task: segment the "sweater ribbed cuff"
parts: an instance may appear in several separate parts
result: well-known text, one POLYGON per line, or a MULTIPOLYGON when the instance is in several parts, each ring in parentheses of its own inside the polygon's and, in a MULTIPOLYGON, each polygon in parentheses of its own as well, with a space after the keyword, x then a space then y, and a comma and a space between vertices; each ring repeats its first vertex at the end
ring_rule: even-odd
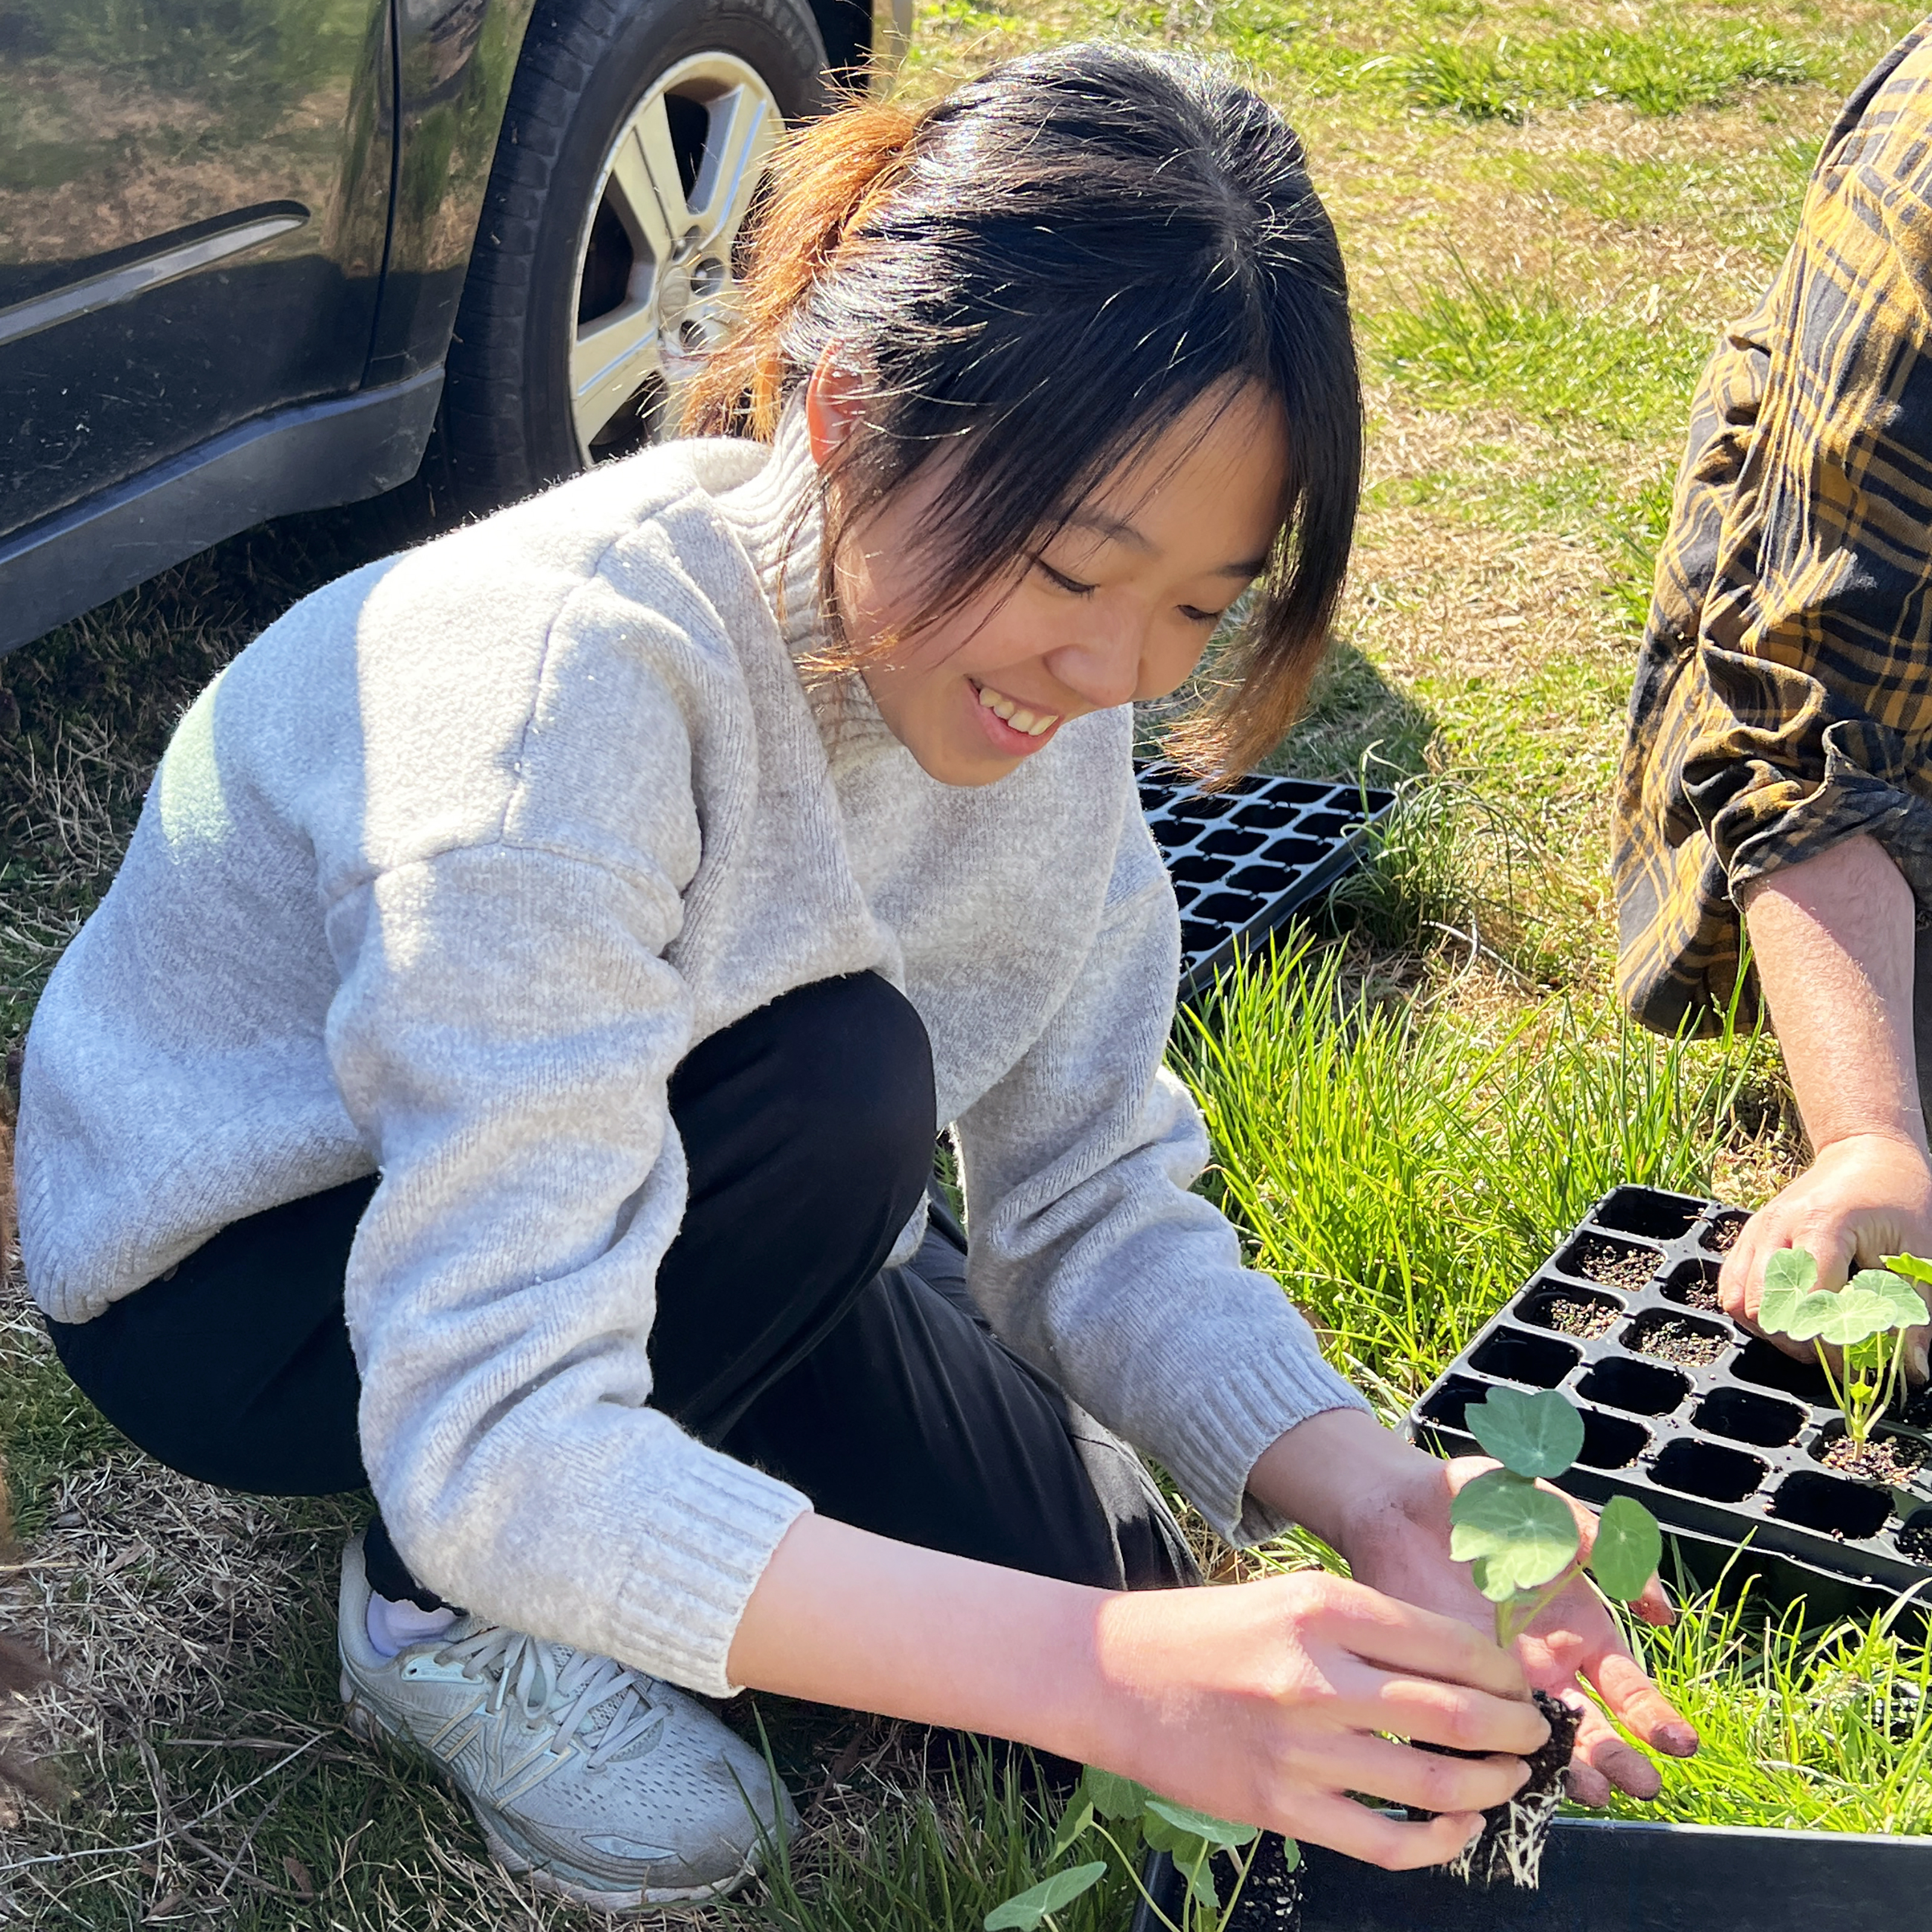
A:
POLYGON ((651 1563, 628 1570, 609 1609, 610 1652, 628 1664, 706 1696, 728 1698, 742 1688, 728 1677, 726 1660, 748 1600, 782 1539, 812 1505, 802 1492, 746 1463, 692 1442, 690 1451, 650 1508, 651 1563))
POLYGON ((1265 1508, 1247 1492, 1247 1480, 1261 1455, 1288 1429, 1317 1414, 1343 1408, 1372 1412, 1360 1394, 1322 1358, 1310 1330, 1304 1354, 1275 1353, 1243 1363, 1218 1379, 1204 1379, 1186 1391, 1171 1439, 1159 1446, 1150 1444, 1173 1478, 1220 1535, 1238 1546, 1246 1546, 1282 1533, 1290 1520, 1265 1508))

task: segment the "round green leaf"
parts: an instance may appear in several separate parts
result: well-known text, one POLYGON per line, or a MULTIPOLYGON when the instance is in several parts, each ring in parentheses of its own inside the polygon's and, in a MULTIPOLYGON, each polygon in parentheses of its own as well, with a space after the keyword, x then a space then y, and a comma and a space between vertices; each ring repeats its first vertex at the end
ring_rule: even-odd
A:
POLYGON ((1475 1578, 1485 1597, 1498 1603, 1550 1582, 1574 1560, 1580 1543, 1576 1522, 1566 1500, 1507 1470, 1490 1471, 1465 1486, 1451 1502, 1451 1556, 1458 1561, 1482 1560, 1475 1578))
POLYGON ((1758 1317, 1760 1324, 1768 1331, 1792 1334, 1791 1322, 1809 1297, 1816 1280, 1817 1265, 1815 1258, 1804 1249, 1791 1248, 1778 1250, 1766 1262, 1763 1278, 1763 1292, 1758 1317))
POLYGON ((1807 1309, 1801 1312, 1808 1334, 1798 1334, 1798 1340, 1815 1338, 1830 1345, 1846 1348, 1897 1327, 1896 1312, 1888 1298, 1853 1282, 1836 1294, 1822 1298, 1830 1304, 1820 1312, 1807 1309))
POLYGON ((1551 1390, 1528 1394, 1498 1387, 1483 1402, 1467 1406, 1465 1424, 1486 1452, 1519 1475, 1531 1478, 1556 1477, 1570 1468, 1583 1445, 1585 1432, 1582 1415, 1565 1397, 1551 1390))
POLYGON ((1150 1793, 1137 1782, 1089 1765, 1084 1768, 1081 1794, 1099 1814, 1113 1821, 1138 1817, 1150 1793))
POLYGON ((1144 1844, 1154 1850, 1167 1852, 1182 1866, 1198 1862, 1212 1855, 1214 1848, 1210 1841, 1197 1833, 1170 1823, 1150 1808, 1142 1814, 1139 1825, 1144 1844))
POLYGON ((986 1915, 982 1924, 986 1932, 1033 1932, 1048 1913, 1057 1911, 1092 1888, 1107 1871, 1105 1862, 1096 1860, 1054 1874, 1004 1902, 986 1915))
POLYGON ((1906 1329, 1924 1324, 1929 1319, 1925 1300, 1912 1281, 1888 1269, 1868 1269, 1855 1274, 1850 1286, 1866 1288, 1889 1306, 1893 1313, 1892 1328, 1906 1329))
POLYGON ((1298 1869, 1301 1862, 1301 1856, 1298 1842, 1292 1839, 1284 1838, 1282 1844, 1282 1868, 1285 1872, 1291 1873, 1298 1869))
POLYGON ((1158 1816, 1178 1830, 1204 1840, 1223 1850, 1235 1849, 1250 1843, 1258 1834, 1256 1827, 1232 1822, 1160 1798, 1149 1798, 1144 1811, 1158 1816))
POLYGON ((1628 1496, 1614 1497, 1602 1510, 1588 1566, 1606 1594, 1616 1601, 1629 1602, 1639 1597, 1660 1565, 1663 1539, 1656 1520, 1644 1506, 1628 1496))
POLYGON ((1908 1253, 1902 1253, 1882 1257, 1885 1268, 1912 1281, 1932 1285, 1932 1263, 1908 1253))

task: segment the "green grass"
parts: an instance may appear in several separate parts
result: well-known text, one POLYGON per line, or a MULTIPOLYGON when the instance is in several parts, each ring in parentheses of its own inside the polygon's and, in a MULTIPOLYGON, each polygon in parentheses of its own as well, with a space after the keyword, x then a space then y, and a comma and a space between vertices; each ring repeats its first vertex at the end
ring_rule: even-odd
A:
POLYGON ((1546 281, 1520 278, 1489 281, 1464 268, 1453 283, 1418 290, 1408 306, 1385 310, 1370 322, 1370 338, 1378 364, 1425 398, 1442 404, 1498 403, 1537 418, 1574 418, 1622 438, 1644 434, 1682 407, 1711 345, 1702 333, 1604 307, 1583 307, 1559 294, 1546 281))
POLYGON ((1816 78, 1816 64, 1804 50, 1757 26, 1698 34, 1666 25, 1639 32, 1612 26, 1544 38, 1424 43, 1389 64, 1412 104, 1472 118, 1520 122, 1536 107, 1612 100, 1646 116, 1671 115, 1726 104, 1750 86, 1793 86, 1816 78))
POLYGON ((1546 1256, 1552 1240, 1609 1188, 1625 1180, 1701 1194, 1712 1188, 1717 1154, 1735 1134, 1760 1073, 1756 1042, 1741 1036, 1695 1046, 1656 1040, 1559 996, 1483 1024, 1431 1004, 1348 983, 1343 954, 1304 941, 1253 962, 1181 1023, 1176 1057, 1214 1137, 1214 1193, 1243 1233, 1255 1264, 1293 1285, 1296 1301, 1324 1332, 1333 1358, 1404 1406, 1546 1256))
POLYGON ((1793 1612, 1770 1616, 1748 1598, 1723 1610, 1703 1604, 1668 1631, 1640 1630, 1636 1644, 1658 1686, 1700 1730, 1703 1744, 1694 1759, 1663 1761, 1664 1792, 1653 1804, 1616 1800, 1616 1814, 1686 1823, 1922 1834, 1932 1832, 1932 1652, 1875 1618, 1807 1631, 1793 1612))
MULTIPOLYGON (((730 1914, 734 1924, 790 1932, 978 1932, 992 1908, 1033 1883, 1048 1864, 1058 1807, 1028 1760, 968 1746, 956 1761, 922 1779, 884 1787, 884 1800, 849 1832, 830 1834, 780 1862, 761 1906, 730 1914)), ((1055 1917, 1060 1932, 1118 1932, 1130 1916, 1136 1894, 1130 1876, 1112 1858, 1107 1880, 1055 1917)))

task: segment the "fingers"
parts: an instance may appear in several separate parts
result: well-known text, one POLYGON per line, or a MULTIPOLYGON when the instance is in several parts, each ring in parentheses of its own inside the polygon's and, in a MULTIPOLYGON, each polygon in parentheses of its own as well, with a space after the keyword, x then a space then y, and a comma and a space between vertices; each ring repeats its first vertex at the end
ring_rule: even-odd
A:
POLYGON ((1323 1751, 1322 1778, 1344 1789, 1436 1813, 1477 1811, 1504 1803, 1521 1789, 1530 1772, 1522 1757, 1503 1754, 1472 1759, 1444 1756, 1381 1737, 1359 1734, 1344 1738, 1323 1751))
POLYGON ((1335 1672, 1336 1718, 1353 1730, 1367 1732, 1384 1732, 1462 1750, 1526 1756, 1540 1748, 1550 1736, 1548 1722, 1527 1699, 1499 1698, 1469 1688, 1357 1666, 1335 1672))
POLYGON ((1676 1615, 1666 1594, 1660 1577, 1653 1574, 1641 1595, 1628 1606, 1641 1621, 1658 1628, 1667 1628, 1675 1623, 1676 1615))
POLYGON ((1323 1795, 1312 1797, 1298 1806, 1288 1832, 1299 1840, 1316 1844, 1363 1862, 1392 1870, 1416 1869, 1454 1861, 1483 1826, 1479 1812, 1448 1813, 1427 1821, 1404 1822, 1342 1797, 1323 1795))
POLYGON ((1462 1621, 1420 1608, 1358 1584, 1336 1579, 1322 1621, 1324 1634, 1367 1664, 1400 1672, 1414 1672, 1448 1684, 1467 1685, 1497 1698, 1527 1701, 1529 1688, 1517 1660, 1462 1621))
MULTIPOLYGON (((1593 1684, 1609 1712, 1626 1729, 1654 1749, 1674 1756, 1687 1757, 1695 1754, 1700 1743, 1696 1730, 1671 1705, 1619 1642, 1584 1660, 1581 1673, 1593 1684)), ((1654 1792, 1638 1792, 1616 1778, 1619 1787, 1640 1796, 1652 1795, 1654 1792)))
POLYGON ((1568 1795, 1577 1803, 1598 1808, 1608 1803, 1613 1786, 1642 1800, 1654 1798, 1661 1790, 1661 1778, 1650 1761, 1619 1737, 1602 1712, 1586 1696, 1574 1689, 1562 1694, 1564 1703, 1578 1714, 1579 1722, 1571 1762, 1565 1775, 1568 1795))

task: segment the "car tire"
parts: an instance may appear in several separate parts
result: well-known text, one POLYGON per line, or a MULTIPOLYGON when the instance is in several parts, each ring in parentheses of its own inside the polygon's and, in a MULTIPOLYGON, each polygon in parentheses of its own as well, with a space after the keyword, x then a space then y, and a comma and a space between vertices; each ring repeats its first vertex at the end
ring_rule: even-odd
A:
POLYGON ((519 58, 449 352, 433 466, 458 514, 483 514, 588 466, 653 442, 674 425, 680 385, 728 322, 734 281, 734 243, 782 127, 820 110, 826 102, 825 51, 811 10, 801 0, 542 0, 519 58))

